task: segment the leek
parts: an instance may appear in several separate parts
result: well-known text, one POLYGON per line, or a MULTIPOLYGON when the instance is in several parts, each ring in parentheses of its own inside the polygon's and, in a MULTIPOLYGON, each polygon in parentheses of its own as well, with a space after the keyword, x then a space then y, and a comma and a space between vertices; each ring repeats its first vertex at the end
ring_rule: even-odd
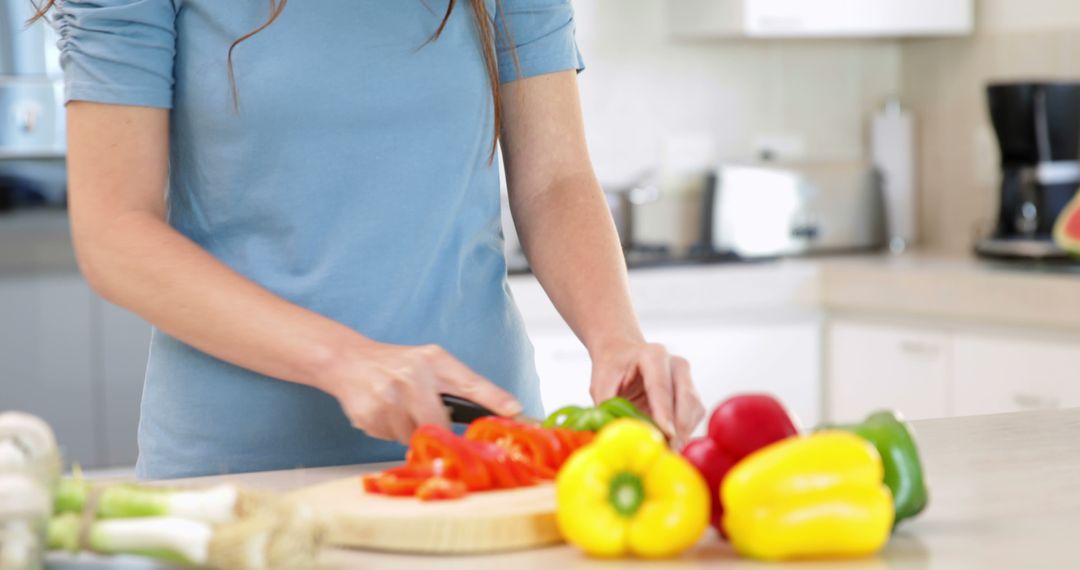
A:
POLYGON ((223 523, 232 521, 237 517, 240 500, 240 491, 233 485, 224 485, 201 490, 172 490, 140 487, 129 485, 120 485, 107 488, 103 491, 99 500, 97 513, 100 518, 163 517, 175 517, 200 521, 208 523, 223 523))
MULTIPOLYGON (((96 516, 103 519, 149 517, 175 517, 215 524, 230 522, 257 509, 269 500, 265 496, 255 492, 241 490, 232 484, 194 490, 161 488, 123 484, 104 488, 98 498, 96 516)), ((63 480, 58 484, 54 506, 57 513, 78 513, 83 511, 90 489, 90 485, 79 478, 63 480)))
POLYGON ((82 479, 81 472, 76 465, 75 470, 75 477, 61 479, 58 483, 54 495, 54 513, 82 513, 90 492, 90 485, 82 479))
MULTIPOLYGON (((208 563, 209 547, 214 532, 210 523, 170 517, 154 517, 152 518, 92 521, 88 535, 89 549, 100 554, 141 554, 167 561, 200 566, 208 563)), ((62 549, 74 552, 79 550, 80 517, 72 513, 66 513, 53 518, 48 525, 47 543, 50 550, 62 549)))
MULTIPOLYGON (((157 516, 121 519, 101 519, 92 521, 87 535, 88 549, 101 554, 127 554, 142 555, 169 562, 198 566, 248 570, 314 567, 321 540, 321 527, 309 509, 298 506, 279 506, 224 524, 217 524, 172 516, 157 516)), ((82 519, 73 513, 65 513, 53 517, 48 526, 48 544, 50 549, 60 549, 78 552, 82 519)))

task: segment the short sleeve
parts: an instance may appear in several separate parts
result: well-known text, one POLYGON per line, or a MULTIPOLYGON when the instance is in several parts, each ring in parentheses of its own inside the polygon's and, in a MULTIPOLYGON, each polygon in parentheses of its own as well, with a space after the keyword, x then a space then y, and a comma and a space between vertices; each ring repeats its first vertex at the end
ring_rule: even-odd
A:
POLYGON ((172 0, 57 0, 51 21, 59 36, 60 59, 65 78, 65 102, 77 100, 126 105, 171 108, 174 78, 173 69, 176 46, 175 20, 177 14, 172 0))
POLYGON ((581 72, 584 66, 575 37, 574 10, 570 0, 499 0, 495 23, 500 80, 504 83, 543 74, 573 69, 581 72))

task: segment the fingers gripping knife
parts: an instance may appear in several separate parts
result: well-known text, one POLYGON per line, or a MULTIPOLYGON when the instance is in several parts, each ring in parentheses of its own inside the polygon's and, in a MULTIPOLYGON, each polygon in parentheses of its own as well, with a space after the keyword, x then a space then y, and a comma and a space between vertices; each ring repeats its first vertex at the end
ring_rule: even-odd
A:
MULTIPOLYGON (((499 415, 477 403, 467 399, 447 394, 441 394, 441 399, 443 404, 446 408, 452 423, 459 424, 468 424, 480 418, 499 415)), ((532 424, 540 424, 541 420, 520 414, 510 419, 520 422, 532 424)))

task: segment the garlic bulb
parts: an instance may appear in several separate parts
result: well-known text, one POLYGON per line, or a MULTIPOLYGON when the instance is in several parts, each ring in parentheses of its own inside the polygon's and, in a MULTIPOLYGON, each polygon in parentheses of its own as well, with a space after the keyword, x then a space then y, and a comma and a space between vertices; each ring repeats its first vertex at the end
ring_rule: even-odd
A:
POLYGON ((59 477, 61 469, 61 459, 54 434, 46 422, 35 416, 20 412, 0 412, 0 473, 25 473, 44 484, 48 489, 52 489, 59 477))
POLYGON ((28 569, 41 568, 44 550, 44 535, 45 527, 52 510, 51 499, 45 485, 28 474, 0 474, 0 570, 28 569))

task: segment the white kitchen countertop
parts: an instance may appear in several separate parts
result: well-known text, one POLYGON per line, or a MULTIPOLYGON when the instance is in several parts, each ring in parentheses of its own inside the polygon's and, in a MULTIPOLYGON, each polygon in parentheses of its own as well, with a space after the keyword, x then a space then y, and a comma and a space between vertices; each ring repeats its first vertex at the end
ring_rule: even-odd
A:
POLYGON ((928 255, 897 256, 881 256, 844 259, 836 258, 822 261, 819 297, 822 306, 830 310, 867 311, 912 316, 967 320, 998 324, 1080 329, 1080 272, 1075 268, 1068 269, 993 263, 971 257, 948 257, 928 255))
MULTIPOLYGON (((855 561, 765 565, 739 559, 710 532, 696 548, 677 560, 659 562, 590 560, 569 545, 504 554, 477 556, 421 556, 329 549, 323 555, 321 568, 442 569, 495 570, 625 568, 728 568, 735 569, 798 568, 858 570, 961 569, 1080 568, 1080 549, 1076 545, 1080 516, 1080 409, 933 420, 914 422, 931 492, 930 506, 920 517, 904 523, 879 557, 855 561)), ((371 471, 372 465, 248 474, 185 481, 202 484, 224 481, 283 491, 371 471)))
MULTIPOLYGON (((820 271, 818 261, 794 260, 748 263, 727 263, 707 265, 673 266, 659 268, 637 269, 630 271, 630 285, 638 314, 643 320, 760 314, 777 310, 801 309, 814 310, 818 306, 820 271)), ((529 326, 562 325, 562 321, 533 275, 516 275, 509 278, 510 286, 520 311, 529 326)))
MULTIPOLYGON (((630 283, 636 306, 643 320, 678 318, 722 319, 784 311, 817 311, 874 313, 885 316, 941 318, 991 324, 1080 329, 1080 269, 1038 268, 1028 265, 993 263, 966 256, 911 254, 896 256, 881 254, 791 259, 745 264, 733 263, 643 269, 630 271, 630 283)), ((561 321, 532 274, 510 277, 510 285, 526 322, 533 326, 561 326, 561 321)))

